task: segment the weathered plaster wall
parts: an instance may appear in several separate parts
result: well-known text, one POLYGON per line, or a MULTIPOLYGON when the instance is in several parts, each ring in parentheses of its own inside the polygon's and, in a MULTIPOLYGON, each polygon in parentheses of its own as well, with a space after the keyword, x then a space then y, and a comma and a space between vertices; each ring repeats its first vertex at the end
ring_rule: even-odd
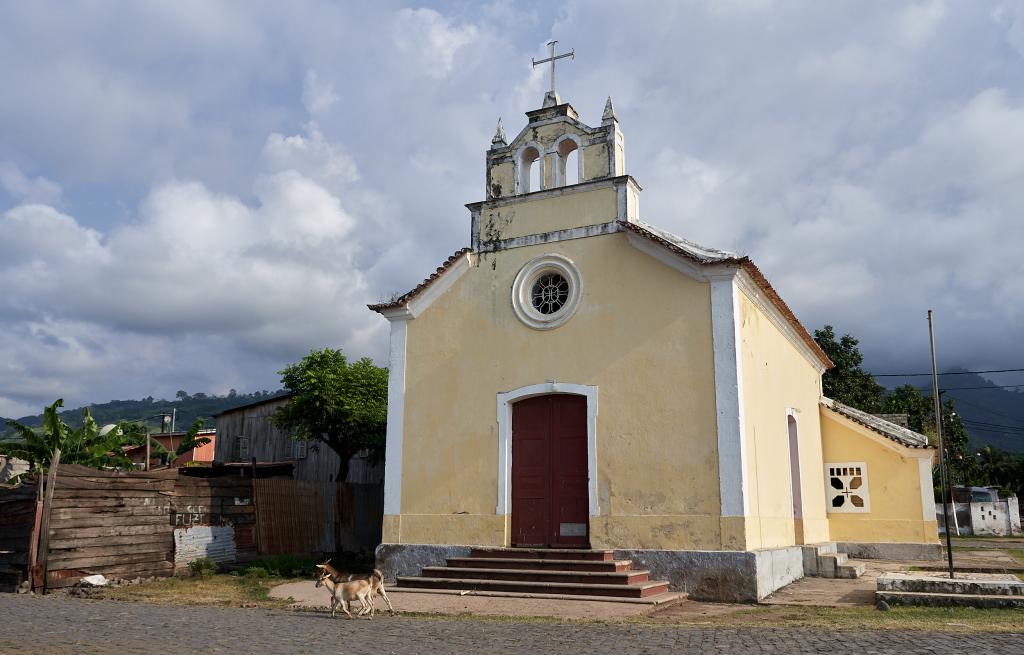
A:
POLYGON ((743 398, 746 445, 749 516, 746 522, 747 548, 774 548, 794 545, 798 532, 794 524, 789 437, 787 410, 793 410, 797 422, 801 479, 803 544, 829 542, 829 532, 825 509, 821 440, 818 412, 820 393, 820 377, 817 369, 805 358, 744 291, 741 295, 739 313, 742 354, 743 398))
POLYGON ((528 195, 515 203, 483 210, 480 219, 480 240, 485 243, 492 241, 610 222, 616 219, 616 204, 617 190, 610 185, 594 189, 572 189, 559 196, 531 199, 528 195))
POLYGON ((922 499, 934 495, 930 486, 922 490, 919 460, 931 457, 934 451, 906 448, 879 435, 877 437, 866 428, 824 407, 820 407, 824 462, 863 462, 867 464, 868 492, 870 496, 870 511, 866 513, 852 513, 830 512, 828 516, 831 536, 836 542, 885 543, 938 543, 938 536, 933 507, 922 507, 922 499), (929 520, 923 517, 930 512, 929 520))
MULTIPOLYGON (((598 387, 597 450, 599 516, 591 516, 591 544, 598 548, 720 549, 719 492, 709 286, 682 275, 630 246, 622 233, 487 253, 435 303, 408 324, 401 515, 384 517, 384 543, 504 545, 508 543, 507 516, 496 516, 498 477, 497 393, 552 380, 598 387), (581 271, 584 290, 579 310, 568 323, 554 330, 536 331, 520 323, 510 303, 512 279, 528 259, 554 252, 572 259, 581 271)), ((590 211, 592 197, 614 199, 614 195, 569 196, 565 211, 577 215, 590 211)))

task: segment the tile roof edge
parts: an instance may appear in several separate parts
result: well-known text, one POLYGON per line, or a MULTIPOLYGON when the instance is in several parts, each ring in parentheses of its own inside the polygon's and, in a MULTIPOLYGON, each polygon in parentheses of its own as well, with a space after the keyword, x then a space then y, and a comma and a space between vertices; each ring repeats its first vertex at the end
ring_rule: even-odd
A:
POLYGON ((830 398, 822 396, 820 401, 823 406, 893 441, 910 448, 921 449, 935 449, 935 447, 929 444, 926 436, 852 407, 830 398), (903 432, 913 436, 905 436, 903 432))
POLYGON ((463 247, 450 256, 430 275, 410 291, 388 302, 367 305, 368 309, 375 312, 381 313, 388 310, 401 307, 424 291, 456 262, 462 257, 472 252, 471 247, 463 247))

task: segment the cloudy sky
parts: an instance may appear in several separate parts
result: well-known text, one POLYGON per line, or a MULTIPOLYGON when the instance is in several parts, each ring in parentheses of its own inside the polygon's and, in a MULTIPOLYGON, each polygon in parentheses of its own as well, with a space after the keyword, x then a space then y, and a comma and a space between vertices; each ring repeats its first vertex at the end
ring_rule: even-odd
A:
POLYGON ((393 2, 82 2, 7 2, 0 5, 0 365, 0 416, 24 416, 62 395, 70 406, 116 398, 171 397, 178 388, 218 393, 278 387, 277 370, 314 348, 334 346, 384 362, 387 323, 364 306, 412 286, 454 250, 468 243, 468 214, 462 204, 484 198, 484 156, 498 116, 514 134, 540 102, 548 80, 529 64, 553 37, 577 56, 559 68, 559 94, 596 125, 606 96, 612 95, 627 141, 627 169, 643 186, 643 219, 692 239, 752 255, 809 329, 829 323, 860 338, 870 371, 887 372, 927 367, 926 309, 936 309, 941 365, 988 369, 1024 366, 1024 4, 1011 1, 838 2, 751 0, 658 3, 582 2, 404 4, 393 2))

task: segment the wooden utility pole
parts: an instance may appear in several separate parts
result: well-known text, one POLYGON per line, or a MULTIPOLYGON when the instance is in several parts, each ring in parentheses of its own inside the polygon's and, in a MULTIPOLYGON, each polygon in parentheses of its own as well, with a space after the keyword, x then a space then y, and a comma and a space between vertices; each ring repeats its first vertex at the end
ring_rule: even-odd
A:
POLYGON ((932 310, 928 310, 928 318, 932 371, 932 379, 935 421, 940 462, 940 490, 942 497, 949 578, 954 579, 953 555, 951 544, 951 533, 949 505, 947 498, 947 487, 945 453, 943 442, 942 427, 941 401, 939 393, 932 310))

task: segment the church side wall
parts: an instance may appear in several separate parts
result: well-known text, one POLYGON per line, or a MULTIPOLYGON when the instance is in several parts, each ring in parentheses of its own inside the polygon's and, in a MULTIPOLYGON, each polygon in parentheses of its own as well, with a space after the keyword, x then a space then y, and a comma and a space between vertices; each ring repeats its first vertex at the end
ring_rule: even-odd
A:
POLYGON ((898 444, 884 442, 885 437, 868 435, 867 429, 822 406, 820 410, 822 424, 824 463, 862 462, 866 464, 867 489, 869 496, 869 511, 862 513, 829 512, 828 516, 832 538, 836 542, 870 543, 938 543, 938 530, 935 518, 931 469, 932 450, 906 448, 898 444))
POLYGON ((594 548, 721 549, 714 377, 709 286, 686 277, 633 248, 621 233, 488 253, 429 308, 408 323, 401 502, 401 515, 384 517, 385 543, 509 545, 510 517, 497 514, 499 441, 496 406, 496 394, 550 381, 597 387, 596 443, 598 514, 590 516, 590 540, 594 548), (531 258, 557 252, 576 262, 585 290, 575 317, 559 328, 544 331, 527 328, 513 313, 510 290, 517 271, 531 258))
POLYGON ((796 543, 820 543, 829 541, 829 528, 826 516, 823 486, 821 431, 818 415, 820 392, 820 376, 817 370, 771 321, 744 291, 741 295, 739 320, 742 348, 743 403, 747 466, 748 517, 746 523, 747 549, 790 546, 796 543), (794 520, 788 417, 790 413, 796 418, 801 482, 802 520, 794 520))

